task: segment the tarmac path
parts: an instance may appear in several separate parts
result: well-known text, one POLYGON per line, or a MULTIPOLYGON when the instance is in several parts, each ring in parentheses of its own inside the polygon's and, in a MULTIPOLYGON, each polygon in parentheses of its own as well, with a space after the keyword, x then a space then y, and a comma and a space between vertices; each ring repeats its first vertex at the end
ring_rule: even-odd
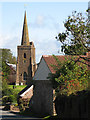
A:
POLYGON ((38 120, 36 119, 41 120, 41 118, 36 118, 30 117, 20 116, 22 115, 12 113, 9 111, 1 110, 5 107, 4 106, 0 106, 0 120, 38 120))

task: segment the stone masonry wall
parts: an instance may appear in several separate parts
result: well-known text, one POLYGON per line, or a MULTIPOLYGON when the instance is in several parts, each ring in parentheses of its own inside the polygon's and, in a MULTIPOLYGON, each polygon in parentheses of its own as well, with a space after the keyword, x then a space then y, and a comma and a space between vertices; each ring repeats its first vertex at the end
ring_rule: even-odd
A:
POLYGON ((31 108, 33 112, 34 113, 38 115, 52 115, 53 113, 53 90, 51 84, 49 80, 34 80, 34 91, 33 96, 30 101, 29 108, 30 106, 30 110, 31 108))
POLYGON ((16 83, 17 85, 21 84, 25 84, 30 85, 31 81, 32 83, 32 78, 34 74, 36 69, 34 68, 35 60, 35 46, 34 48, 31 44, 30 46, 18 46, 18 51, 17 66, 17 72, 16 83), (23 76, 24 72, 27 74, 27 80, 24 80, 23 76), (26 54, 26 58, 24 58, 24 54, 26 54))

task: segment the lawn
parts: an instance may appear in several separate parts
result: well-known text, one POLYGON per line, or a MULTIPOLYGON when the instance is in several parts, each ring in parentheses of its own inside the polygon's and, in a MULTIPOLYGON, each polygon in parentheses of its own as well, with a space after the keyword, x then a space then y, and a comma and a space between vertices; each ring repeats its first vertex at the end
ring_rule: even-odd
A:
POLYGON ((13 89, 13 85, 9 85, 9 88, 13 90, 13 91, 18 94, 18 93, 26 87, 26 85, 19 85, 21 86, 17 85, 19 86, 14 85, 14 89, 13 89))

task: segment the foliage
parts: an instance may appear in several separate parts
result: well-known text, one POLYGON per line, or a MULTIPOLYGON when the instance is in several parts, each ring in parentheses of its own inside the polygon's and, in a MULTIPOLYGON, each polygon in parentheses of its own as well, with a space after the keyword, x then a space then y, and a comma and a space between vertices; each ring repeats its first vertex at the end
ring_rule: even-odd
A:
POLYGON ((68 19, 64 22, 65 32, 59 33, 57 37, 56 36, 57 41, 58 39, 62 45, 61 46, 62 49, 60 50, 66 54, 71 55, 80 55, 84 54, 88 51, 90 51, 90 45, 89 47, 90 41, 90 32, 89 34, 90 30, 90 22, 88 22, 88 17, 87 13, 85 16, 81 13, 76 13, 78 12, 74 11, 71 16, 68 16, 68 19))
POLYGON ((5 104, 9 102, 12 103, 12 98, 8 96, 4 96, 2 99, 3 105, 7 105, 5 104))
POLYGON ((21 113, 25 111, 28 106, 29 109, 29 103, 30 99, 24 100, 26 99, 18 98, 19 101, 18 102, 19 108, 21 113))
POLYGON ((8 65, 7 64, 7 63, 16 64, 16 59, 11 52, 11 50, 9 49, 0 49, 0 70, 2 71, 0 71, 2 75, 2 83, 4 79, 7 80, 8 80, 8 74, 10 73, 10 69, 8 65))
POLYGON ((13 103, 17 103, 17 97, 19 92, 26 87, 26 85, 20 86, 18 86, 14 85, 15 86, 13 90, 13 85, 9 85, 8 84, 9 89, 13 92, 10 94, 13 98, 13 103))
POLYGON ((7 62, 12 64, 16 64, 16 59, 12 54, 10 49, 0 49, 0 71, 2 83, 2 87, 1 85, 2 88, 0 90, 2 90, 2 96, 8 96, 13 93, 12 92, 11 90, 8 86, 8 76, 10 72, 10 68, 9 67, 7 64, 7 62))
POLYGON ((55 66, 52 65, 52 66, 56 71, 56 73, 55 74, 51 74, 50 77, 49 77, 52 82, 53 88, 55 88, 57 92, 59 92, 61 94, 65 94, 70 95, 71 93, 75 93, 76 91, 80 91, 87 88, 88 86, 88 81, 90 78, 89 74, 90 71, 87 70, 87 66, 85 64, 81 63, 77 63, 74 61, 78 58, 74 57, 71 57, 73 56, 64 59, 66 60, 62 62, 61 63, 55 55, 54 57, 57 63, 57 65, 55 66))
POLYGON ((6 79, 3 79, 2 86, 2 96, 10 96, 8 95, 12 94, 12 90, 8 87, 8 84, 6 79))
POLYGON ((12 103, 17 103, 17 96, 20 91, 26 87, 24 86, 15 86, 14 90, 13 87, 13 85, 8 85, 6 80, 3 80, 2 85, 2 97, 7 96, 11 99, 12 103))
POLYGON ((1 52, 2 50, 2 62, 8 62, 6 63, 16 64, 16 59, 13 55, 10 49, 0 49, 1 52))

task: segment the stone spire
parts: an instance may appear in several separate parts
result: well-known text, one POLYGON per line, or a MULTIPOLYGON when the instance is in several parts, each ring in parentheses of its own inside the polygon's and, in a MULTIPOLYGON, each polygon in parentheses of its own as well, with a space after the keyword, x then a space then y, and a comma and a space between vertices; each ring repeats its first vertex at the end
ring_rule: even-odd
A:
POLYGON ((27 45, 25 46, 29 45, 29 40, 28 29, 26 16, 26 12, 25 10, 24 22, 23 27, 22 38, 21 45, 27 45))

